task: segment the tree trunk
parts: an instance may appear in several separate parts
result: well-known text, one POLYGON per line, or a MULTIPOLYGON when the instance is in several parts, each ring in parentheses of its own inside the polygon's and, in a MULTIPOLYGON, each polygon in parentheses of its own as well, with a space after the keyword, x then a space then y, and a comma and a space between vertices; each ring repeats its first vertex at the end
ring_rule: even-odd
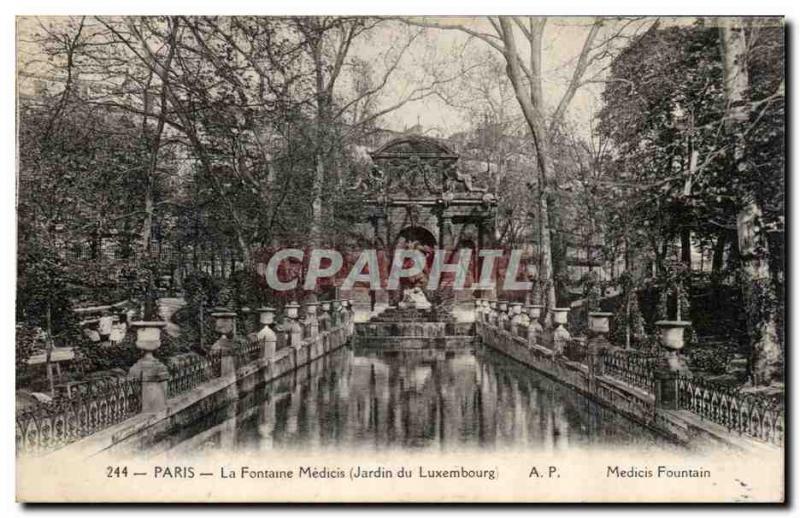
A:
POLYGON ((719 273, 722 269, 725 249, 728 241, 728 232, 724 230, 720 232, 720 233, 714 246, 712 260, 712 273, 719 273))
MULTIPOLYGON (((773 288, 770 279, 767 242, 764 235, 757 226, 761 219, 761 210, 754 196, 750 195, 745 198, 737 215, 737 238, 744 282, 743 293, 746 306, 749 333, 752 345, 751 369, 754 385, 767 385, 783 380, 783 361, 775 312, 773 288)), ((747 44, 743 27, 736 25, 732 18, 722 18, 720 28, 720 38, 722 47, 724 80, 728 104, 728 113, 726 119, 726 128, 735 139, 734 166, 738 175, 747 173, 745 127, 749 119, 749 110, 746 97, 749 84, 747 65, 747 44)))
POLYGON ((527 92, 518 61, 519 55, 510 19, 506 17, 500 17, 499 21, 503 40, 505 45, 504 56, 507 66, 507 73, 533 138, 534 147, 536 152, 541 187, 540 204, 542 270, 539 274, 543 280, 544 301, 546 308, 554 308, 557 303, 554 283, 553 260, 551 241, 551 227, 549 210, 552 173, 553 169, 543 112, 544 105, 541 84, 541 37, 544 23, 532 24, 531 52, 532 71, 534 78, 527 92))
POLYGON ((681 229, 681 261, 686 267, 688 272, 692 270, 691 230, 687 227, 681 229))

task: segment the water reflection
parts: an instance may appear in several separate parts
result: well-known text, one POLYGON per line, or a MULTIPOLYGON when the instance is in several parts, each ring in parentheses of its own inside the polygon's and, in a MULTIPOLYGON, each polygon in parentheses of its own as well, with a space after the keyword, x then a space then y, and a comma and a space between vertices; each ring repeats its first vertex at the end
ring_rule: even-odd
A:
POLYGON ((199 424, 200 430, 185 430, 183 439, 176 438, 172 444, 177 450, 230 449, 244 450, 358 448, 453 449, 467 447, 502 449, 530 449, 550 451, 594 444, 661 448, 668 445, 649 430, 630 421, 542 375, 490 350, 479 347, 458 352, 422 351, 383 352, 344 348, 272 384, 244 396, 231 408, 215 417, 214 422, 199 424))

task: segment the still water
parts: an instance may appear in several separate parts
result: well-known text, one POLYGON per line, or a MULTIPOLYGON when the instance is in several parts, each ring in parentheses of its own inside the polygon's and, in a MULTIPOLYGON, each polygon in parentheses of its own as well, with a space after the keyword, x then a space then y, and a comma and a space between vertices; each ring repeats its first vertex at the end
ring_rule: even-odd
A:
POLYGON ((481 346, 471 346, 457 352, 436 350, 387 352, 348 346, 243 397, 234 405, 173 437, 168 450, 194 452, 223 449, 244 452, 272 450, 384 449, 441 450, 465 448, 554 451, 593 445, 661 449, 671 446, 651 431, 593 402, 574 391, 500 354, 481 346))

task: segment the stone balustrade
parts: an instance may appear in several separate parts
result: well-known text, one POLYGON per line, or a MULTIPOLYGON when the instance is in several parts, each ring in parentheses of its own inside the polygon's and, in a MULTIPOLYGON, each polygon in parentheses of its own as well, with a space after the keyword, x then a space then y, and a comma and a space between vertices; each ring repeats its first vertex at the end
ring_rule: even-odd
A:
POLYGON ((550 333, 544 332, 540 322, 542 306, 527 305, 523 316, 521 304, 479 299, 476 305, 476 333, 484 344, 549 375, 629 417, 679 439, 689 441, 699 436, 745 448, 750 447, 740 438, 746 438, 778 445, 784 442, 784 412, 782 402, 766 400, 717 387, 691 375, 684 359, 678 352, 684 345, 683 330, 689 322, 657 321, 661 334, 662 349, 656 354, 644 354, 619 347, 609 341, 608 336, 612 312, 592 312, 588 314, 589 327, 586 337, 572 337, 567 328, 568 307, 550 309, 554 327, 550 333))
MULTIPOLYGON (((246 336, 237 335, 237 313, 223 308, 211 312, 219 337, 205 356, 194 353, 180 355, 169 359, 165 365, 152 354, 160 348, 162 330, 166 322, 136 322, 137 346, 144 354, 129 371, 129 379, 112 383, 100 380, 69 397, 58 398, 52 403, 35 407, 18 414, 16 421, 17 451, 22 454, 43 454, 108 430, 125 428, 125 423, 146 416, 168 416, 205 398, 215 398, 223 402, 235 398, 237 387, 245 383, 251 386, 268 382, 346 344, 354 332, 352 307, 349 300, 333 302, 334 317, 329 316, 330 302, 303 304, 303 318, 299 312, 301 306, 293 301, 284 307, 285 325, 279 330, 275 323, 276 310, 270 306, 248 311, 258 315, 259 330, 246 336), (289 347, 279 348, 282 339, 289 347), (228 396, 216 397, 221 392, 228 392, 228 396)), ((137 429, 132 423, 128 428, 137 429)))

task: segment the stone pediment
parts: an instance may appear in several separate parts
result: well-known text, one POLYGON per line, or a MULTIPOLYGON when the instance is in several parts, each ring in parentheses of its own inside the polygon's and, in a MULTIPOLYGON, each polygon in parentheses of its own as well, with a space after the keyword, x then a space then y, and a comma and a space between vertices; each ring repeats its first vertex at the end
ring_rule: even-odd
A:
POLYGON ((402 197, 407 198, 428 198, 432 196, 439 197, 446 193, 457 194, 486 192, 486 189, 474 187, 470 175, 460 172, 458 166, 459 155, 438 140, 422 136, 403 136, 389 142, 370 154, 373 164, 367 179, 359 183, 359 187, 366 192, 380 198, 402 197))

